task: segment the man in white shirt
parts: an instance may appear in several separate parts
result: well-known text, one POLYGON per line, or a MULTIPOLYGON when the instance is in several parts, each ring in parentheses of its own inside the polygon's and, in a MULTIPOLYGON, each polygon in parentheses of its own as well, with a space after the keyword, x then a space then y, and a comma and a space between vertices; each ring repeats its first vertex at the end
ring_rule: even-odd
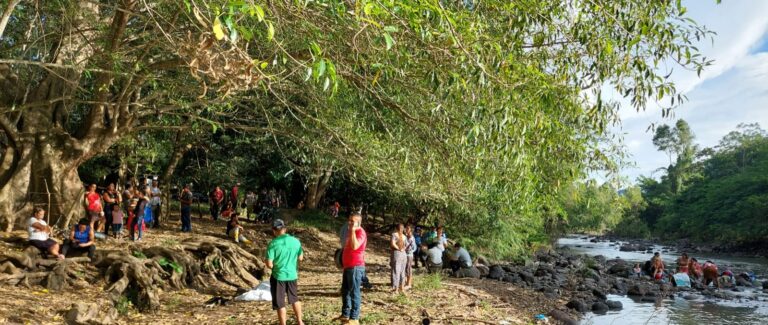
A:
POLYGON ((59 249, 59 244, 54 240, 49 238, 49 236, 51 229, 44 220, 45 210, 36 206, 33 211, 33 216, 28 221, 29 243, 33 246, 44 252, 49 253, 59 259, 64 259, 64 255, 60 254, 59 249))

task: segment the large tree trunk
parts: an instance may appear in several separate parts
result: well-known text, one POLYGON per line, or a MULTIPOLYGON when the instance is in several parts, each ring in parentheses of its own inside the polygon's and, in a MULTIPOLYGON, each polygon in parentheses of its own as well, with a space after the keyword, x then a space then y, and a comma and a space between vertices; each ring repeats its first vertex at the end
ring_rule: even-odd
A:
POLYGON ((307 191, 304 200, 306 209, 316 209, 322 200, 329 185, 333 170, 332 168, 325 168, 317 167, 309 177, 307 185, 307 191))

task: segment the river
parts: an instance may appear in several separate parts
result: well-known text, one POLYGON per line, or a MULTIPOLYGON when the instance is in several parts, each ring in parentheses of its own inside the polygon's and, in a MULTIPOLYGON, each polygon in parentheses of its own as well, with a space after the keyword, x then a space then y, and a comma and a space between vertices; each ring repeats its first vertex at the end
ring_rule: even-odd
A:
MULTIPOLYGON (((665 300, 658 304, 637 301, 625 296, 608 295, 608 299, 622 302, 624 308, 619 311, 611 311, 604 315, 587 314, 581 323, 599 325, 692 324, 768 324, 768 295, 759 289, 743 288, 743 292, 732 292, 739 298, 732 300, 723 300, 700 297, 694 300, 687 300, 679 298, 672 300, 665 300)), ((652 255, 640 252, 625 252, 619 251, 620 242, 591 242, 582 235, 572 235, 558 240, 558 247, 566 247, 574 252, 595 256, 602 255, 608 258, 619 258, 634 262, 643 262, 649 259, 652 255)), ((725 255, 701 254, 688 253, 691 257, 695 257, 701 262, 710 259, 722 268, 730 268, 737 272, 747 270, 755 272, 759 281, 768 281, 768 258, 758 258, 732 257, 725 255)), ((661 255, 666 265, 673 265, 680 253, 673 250, 661 255)), ((653 251, 662 251, 662 246, 656 246, 653 251)))

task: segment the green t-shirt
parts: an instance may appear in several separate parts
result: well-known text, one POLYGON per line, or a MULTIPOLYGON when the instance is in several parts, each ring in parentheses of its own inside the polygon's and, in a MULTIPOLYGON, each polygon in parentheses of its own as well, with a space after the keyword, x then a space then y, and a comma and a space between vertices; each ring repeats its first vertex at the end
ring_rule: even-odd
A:
POLYGON ((273 261, 272 277, 279 281, 293 281, 298 279, 298 272, 297 270, 298 258, 303 252, 300 241, 296 238, 287 234, 283 234, 272 240, 268 246, 266 254, 267 260, 273 261))

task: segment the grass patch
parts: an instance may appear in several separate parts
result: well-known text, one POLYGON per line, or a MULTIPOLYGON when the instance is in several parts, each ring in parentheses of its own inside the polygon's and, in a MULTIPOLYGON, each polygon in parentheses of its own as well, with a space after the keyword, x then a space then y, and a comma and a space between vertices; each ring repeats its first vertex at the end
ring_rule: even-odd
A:
POLYGON ((323 232, 327 232, 336 233, 341 227, 344 221, 342 217, 332 218, 324 212, 317 210, 305 212, 295 218, 293 222, 293 227, 301 227, 305 228, 309 227, 313 227, 323 232))
POLYGON ((385 320, 387 316, 386 313, 382 312, 372 312, 362 315, 362 316, 360 320, 361 323, 366 323, 377 324, 384 323, 385 320))
POLYGON ((119 315, 126 315, 133 309, 133 305, 129 298, 125 296, 120 296, 120 297, 116 304, 115 303, 115 308, 117 311, 119 315))
POLYGON ((420 276, 416 276, 415 279, 414 289, 421 291, 426 291, 437 290, 442 288, 442 276, 438 272, 433 274, 429 274, 420 276))

